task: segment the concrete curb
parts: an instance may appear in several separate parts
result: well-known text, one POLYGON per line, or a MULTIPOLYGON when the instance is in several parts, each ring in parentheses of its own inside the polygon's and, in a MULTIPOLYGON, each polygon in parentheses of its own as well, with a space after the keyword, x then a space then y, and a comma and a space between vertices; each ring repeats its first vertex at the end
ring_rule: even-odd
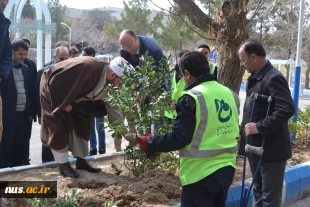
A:
MULTIPOLYGON (((287 168, 286 168, 285 172, 283 190, 282 205, 287 206, 296 202, 310 197, 310 162, 307 162, 287 168)), ((225 207, 240 207, 241 185, 230 188, 228 194, 225 207)), ((247 207, 254 207, 254 198, 251 190, 250 198, 247 207)), ((252 179, 247 179, 245 185, 249 188, 252 179)), ((180 204, 178 204, 172 207, 180 207, 180 204)))
MULTIPOLYGON (((20 167, 4 168, 0 169, 0 176, 2 175, 6 175, 15 173, 19 172, 34 169, 47 168, 56 167, 60 165, 55 161, 51 161, 53 162, 49 162, 32 165, 18 166, 20 167)), ((124 152, 115 152, 113 153, 109 153, 100 155, 92 156, 87 156, 86 160, 90 161, 95 160, 107 159, 113 157, 117 156, 124 155, 124 152)), ((75 163, 76 159, 77 158, 69 158, 70 163, 75 163)))

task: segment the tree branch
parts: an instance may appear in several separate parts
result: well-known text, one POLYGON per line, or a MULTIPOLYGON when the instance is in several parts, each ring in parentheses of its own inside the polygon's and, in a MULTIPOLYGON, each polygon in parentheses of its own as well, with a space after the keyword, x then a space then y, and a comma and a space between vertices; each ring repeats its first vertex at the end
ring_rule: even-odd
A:
MULTIPOLYGON (((214 41, 215 40, 217 39, 213 38, 208 38, 199 33, 188 24, 182 17, 182 16, 176 13, 174 13, 168 10, 161 7, 160 7, 151 0, 148 0, 157 7, 163 10, 168 12, 173 15, 177 16, 183 21, 185 25, 189 28, 199 36, 205 39, 214 41)), ((170 1, 171 0, 168 0, 172 7, 173 9, 174 7, 170 1)))
POLYGON ((262 0, 260 0, 257 7, 256 8, 254 13, 251 19, 247 21, 247 23, 251 22, 257 14, 258 12, 261 8, 265 2, 265 0, 261 3, 262 0))
POLYGON ((213 33, 218 33, 220 28, 220 25, 215 22, 214 21, 214 20, 205 14, 197 5, 194 1, 188 0, 173 0, 179 7, 182 13, 186 15, 190 20, 193 24, 199 28, 205 28, 204 31, 206 32, 210 31, 213 33))
POLYGON ((161 7, 156 4, 151 0, 149 0, 150 2, 158 8, 162 10, 163 11, 165 11, 169 13, 177 16, 177 14, 170 11, 161 7))
POLYGON ((201 37, 205 39, 214 41, 217 39, 215 38, 208 38, 202 35, 193 29, 179 14, 180 19, 186 24, 187 28, 188 27, 194 32, 201 37))

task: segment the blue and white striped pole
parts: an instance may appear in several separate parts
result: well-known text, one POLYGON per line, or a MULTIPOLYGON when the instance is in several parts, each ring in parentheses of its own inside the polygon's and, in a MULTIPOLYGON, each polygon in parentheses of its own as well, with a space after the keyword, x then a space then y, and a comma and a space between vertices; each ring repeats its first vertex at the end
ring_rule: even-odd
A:
MULTIPOLYGON (((294 74, 294 78, 293 97, 295 109, 295 112, 293 120, 294 123, 296 123, 298 118, 298 111, 299 93, 300 87, 301 67, 301 54, 302 44, 303 28, 304 14, 304 10, 305 0, 300 0, 300 6, 299 21, 298 36, 297 49, 296 60, 296 64, 294 74)), ((291 134, 290 138, 292 142, 296 140, 296 134, 291 134)))

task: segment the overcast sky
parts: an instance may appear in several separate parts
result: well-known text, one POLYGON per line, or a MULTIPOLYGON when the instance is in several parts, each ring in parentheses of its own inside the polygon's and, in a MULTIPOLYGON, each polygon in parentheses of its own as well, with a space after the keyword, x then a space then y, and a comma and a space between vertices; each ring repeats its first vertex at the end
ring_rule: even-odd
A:
MULTIPOLYGON (((123 1, 123 0, 59 0, 60 4, 65 5, 70 8, 83 9, 98 8, 108 6, 120 8, 124 8, 123 1)), ((169 0, 156 0, 152 1, 155 2, 160 6, 166 8, 170 6, 169 0)), ((152 9, 157 10, 159 9, 151 3, 149 3, 149 5, 152 9)), ((47 2, 47 0, 43 0, 46 2, 47 2)), ((128 2, 128 0, 126 0, 124 1, 128 2)), ((170 2, 174 2, 171 0, 170 0, 170 2)))

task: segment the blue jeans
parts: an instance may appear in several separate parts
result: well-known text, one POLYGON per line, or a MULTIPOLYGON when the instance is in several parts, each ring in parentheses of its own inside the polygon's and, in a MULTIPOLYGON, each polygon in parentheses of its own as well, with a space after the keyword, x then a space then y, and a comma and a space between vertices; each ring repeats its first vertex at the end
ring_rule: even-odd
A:
POLYGON ((99 148, 100 149, 105 149, 106 147, 105 137, 105 133, 103 128, 104 126, 103 121, 104 123, 104 117, 100 117, 102 118, 93 118, 92 123, 92 128, 90 138, 90 148, 95 148, 96 150, 97 146, 96 131, 97 129, 98 136, 99 148), (96 129, 95 131, 95 127, 96 129))

